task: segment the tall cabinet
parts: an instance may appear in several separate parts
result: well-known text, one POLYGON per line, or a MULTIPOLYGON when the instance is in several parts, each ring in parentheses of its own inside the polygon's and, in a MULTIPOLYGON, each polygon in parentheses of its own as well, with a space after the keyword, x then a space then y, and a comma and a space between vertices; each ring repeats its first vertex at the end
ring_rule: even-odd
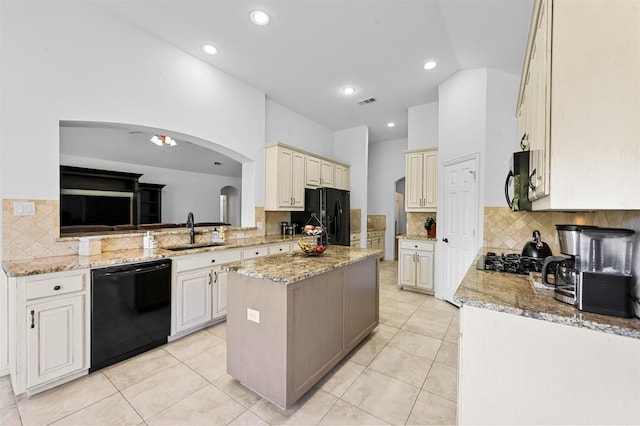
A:
POLYGON ((405 154, 406 163, 405 172, 405 210, 409 212, 421 212, 436 211, 436 189, 437 167, 437 149, 429 149, 425 150, 407 151, 405 154))
POLYGON ((535 0, 516 113, 520 138, 525 146, 531 150, 530 161, 529 195, 534 210, 553 209, 579 210, 608 209, 640 209, 640 185, 630 184, 640 181, 640 80, 640 2, 624 0, 565 1, 559 0, 535 0))
POLYGON ((295 211, 304 210, 305 165, 305 155, 302 153, 281 145, 277 144, 265 147, 265 210, 272 211, 295 211))

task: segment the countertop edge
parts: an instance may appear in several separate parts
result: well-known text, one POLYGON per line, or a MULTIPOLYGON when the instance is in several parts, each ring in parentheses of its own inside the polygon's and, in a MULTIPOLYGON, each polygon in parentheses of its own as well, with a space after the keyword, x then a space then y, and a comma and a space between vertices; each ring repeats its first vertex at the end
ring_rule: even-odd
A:
POLYGON ((470 266, 453 298, 457 304, 470 306, 569 326, 597 331, 629 338, 640 339, 640 318, 622 318, 602 315, 581 311, 576 307, 568 305, 554 299, 547 292, 537 293, 529 280, 523 281, 523 275, 515 275, 497 272, 478 270, 476 266, 477 260, 486 251, 496 251, 485 247, 480 250, 474 261, 470 266))
MULTIPOLYGON (((315 276, 369 259, 379 257, 381 250, 375 249, 370 249, 352 248, 345 246, 342 250, 357 254, 355 258, 343 257, 326 257, 336 261, 330 263, 324 262, 315 269, 309 270, 295 274, 287 274, 287 278, 281 274, 277 274, 275 268, 265 273, 264 269, 269 268, 263 265, 266 261, 262 258, 233 263, 221 266, 223 270, 236 273, 240 275, 286 285, 290 285, 315 276)), ((291 257, 300 257, 307 258, 301 253, 288 253, 274 257, 270 260, 270 264, 279 263, 286 265, 290 263, 291 257), (277 262, 278 259, 283 262, 277 262)), ((319 258, 309 257, 307 262, 314 262, 314 260, 319 258)))
POLYGON ((122 264, 149 261, 166 258, 175 258, 183 256, 214 252, 224 250, 240 249, 246 247, 274 244, 285 242, 296 242, 302 238, 310 238, 305 235, 288 236, 275 235, 271 236, 229 240, 224 246, 203 247, 180 251, 171 251, 159 247, 155 249, 144 249, 140 248, 134 249, 104 252, 96 255, 89 256, 73 255, 53 256, 11 261, 1 261, 2 269, 8 278, 14 278, 51 273, 83 269, 98 268, 122 264))
POLYGON ((490 310, 554 323, 558 324, 587 329, 630 338, 640 339, 640 330, 635 330, 617 326, 604 324, 575 317, 573 318, 559 316, 554 314, 537 311, 526 310, 518 308, 495 304, 472 299, 454 297, 454 300, 461 305, 466 305, 478 308, 490 310))

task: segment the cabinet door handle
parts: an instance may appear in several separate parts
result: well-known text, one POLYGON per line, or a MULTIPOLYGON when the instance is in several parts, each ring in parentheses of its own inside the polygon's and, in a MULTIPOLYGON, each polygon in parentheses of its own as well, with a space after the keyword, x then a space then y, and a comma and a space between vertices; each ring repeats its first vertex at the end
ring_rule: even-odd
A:
POLYGON ((30 328, 33 329, 35 328, 35 311, 33 310, 30 311, 31 317, 31 323, 30 328))
POLYGON ((210 272, 209 276, 208 285, 211 285, 212 283, 212 275, 210 272))
POLYGON ((217 272, 218 271, 214 272, 214 283, 217 283, 217 277, 218 279, 217 272))
POLYGON ((529 188, 533 191, 535 192, 536 188, 536 186, 533 182, 533 179, 536 174, 537 169, 534 169, 530 175, 529 174, 528 184, 529 188))
POLYGON ((447 238, 443 238, 443 240, 442 241, 446 243, 448 243, 449 242, 447 238))

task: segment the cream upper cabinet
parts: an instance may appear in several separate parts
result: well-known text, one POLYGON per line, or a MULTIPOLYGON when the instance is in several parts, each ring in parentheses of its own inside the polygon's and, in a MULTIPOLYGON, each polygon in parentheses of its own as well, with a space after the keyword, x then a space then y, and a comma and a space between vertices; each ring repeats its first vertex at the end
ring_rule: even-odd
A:
POLYGON ((305 155, 305 187, 326 187, 333 188, 335 184, 334 183, 335 164, 330 161, 309 155, 305 155))
POLYGON ((435 211, 437 207, 436 200, 437 155, 437 149, 427 149, 429 150, 412 151, 406 152, 405 202, 405 210, 414 212, 419 211, 435 211))
POLYGON ((278 145, 265 146, 265 210, 272 211, 289 211, 304 210, 305 155, 297 151, 278 145))
POLYGON ((334 172, 335 166, 333 162, 322 160, 321 165, 321 186, 323 187, 334 188, 334 172))
POLYGON ((310 187, 321 187, 321 172, 322 168, 321 165, 322 161, 319 158, 307 155, 305 157, 305 186, 310 187))
POLYGON ((624 0, 598 0, 584 1, 536 0, 530 30, 525 64, 522 75, 517 112, 519 133, 530 149, 530 196, 534 210, 584 210, 607 209, 619 210, 640 209, 640 170, 640 47, 640 2, 624 0))
POLYGON ((334 171, 334 187, 337 189, 346 190, 350 190, 350 168, 341 164, 336 163, 334 171))

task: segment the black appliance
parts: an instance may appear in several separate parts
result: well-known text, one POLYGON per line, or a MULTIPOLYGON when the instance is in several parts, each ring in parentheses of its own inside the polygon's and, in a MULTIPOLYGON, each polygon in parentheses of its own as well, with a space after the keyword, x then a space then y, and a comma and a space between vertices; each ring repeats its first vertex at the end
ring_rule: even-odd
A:
POLYGON ((91 318, 91 361, 90 372, 106 367, 166 343, 170 333, 171 311, 171 259, 116 266, 91 270, 92 305, 91 318))
POLYGON ((307 222, 311 216, 311 213, 315 213, 326 228, 329 244, 348 246, 350 245, 350 192, 348 191, 329 188, 321 188, 317 189, 305 189, 305 212, 291 212, 291 221, 296 223, 303 224, 307 222))
POLYGON ((544 258, 523 256, 515 253, 509 254, 501 254, 499 255, 493 252, 489 252, 485 255, 480 257, 475 268, 482 270, 494 271, 511 273, 523 275, 527 275, 531 272, 541 272, 545 260, 544 258))
POLYGON ((531 201, 529 201, 528 196, 529 168, 529 156, 530 150, 513 153, 512 169, 508 173, 505 183, 505 196, 508 204, 512 211, 523 211, 532 209, 531 201), (511 184, 513 184, 513 198, 510 197, 509 190, 511 184))

